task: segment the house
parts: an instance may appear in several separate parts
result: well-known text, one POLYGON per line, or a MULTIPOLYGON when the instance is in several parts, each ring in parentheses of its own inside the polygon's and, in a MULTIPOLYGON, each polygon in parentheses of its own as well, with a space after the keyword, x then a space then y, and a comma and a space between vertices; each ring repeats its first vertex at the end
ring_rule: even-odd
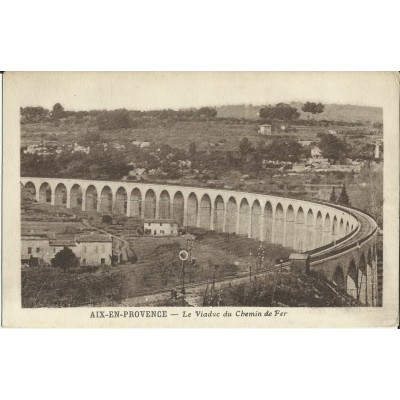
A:
POLYGON ((264 124, 259 127, 259 133, 263 135, 271 135, 272 133, 272 126, 268 124, 264 124))
POLYGON ((317 146, 313 146, 311 149, 311 158, 308 159, 308 164, 312 164, 327 165, 329 164, 329 160, 328 159, 323 157, 321 149, 317 146))
POLYGON ((34 266, 49 265, 56 254, 66 247, 71 249, 78 259, 81 265, 110 265, 112 253, 112 239, 110 235, 93 233, 86 235, 80 235, 75 238, 53 239, 49 239, 48 235, 39 233, 27 233, 21 235, 21 265, 26 266, 34 266))
POLYGON ((144 168, 136 168, 133 170, 129 171, 129 177, 134 177, 139 180, 144 178, 145 177, 146 169, 144 168))
POLYGON ((178 235, 178 224, 175 220, 169 219, 148 219, 144 221, 144 233, 149 235, 156 236, 173 236, 178 235))
POLYGON ((37 266, 45 264, 50 262, 51 258, 53 257, 50 251, 48 238, 46 234, 34 233, 29 233, 21 235, 21 265, 30 266, 37 266))
POLYGON ((317 146, 315 146, 311 148, 311 158, 314 159, 321 159, 322 157, 322 153, 321 149, 317 146))
POLYGON ((80 260, 80 265, 110 265, 112 257, 112 240, 111 236, 106 234, 101 234, 93 233, 88 235, 81 235, 76 237, 77 246, 74 252, 80 260))
POLYGON ((51 257, 52 258, 60 251, 64 249, 64 247, 70 248, 76 255, 76 248, 77 244, 74 238, 71 239, 57 239, 49 240, 49 245, 51 257))

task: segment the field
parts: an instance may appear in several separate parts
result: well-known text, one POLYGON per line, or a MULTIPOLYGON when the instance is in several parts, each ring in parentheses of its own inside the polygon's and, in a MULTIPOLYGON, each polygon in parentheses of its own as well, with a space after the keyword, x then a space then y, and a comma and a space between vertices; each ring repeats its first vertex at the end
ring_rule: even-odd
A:
POLYGON ((146 124, 142 127, 124 129, 106 130, 99 132, 94 117, 86 117, 80 120, 66 119, 56 123, 52 122, 32 123, 21 125, 21 146, 44 142, 60 145, 76 142, 80 144, 87 133, 98 132, 103 142, 123 144, 128 147, 132 141, 148 141, 152 143, 167 144, 173 147, 180 148, 187 150, 190 143, 196 143, 198 150, 211 150, 230 151, 237 150, 241 139, 246 137, 255 144, 262 140, 268 142, 274 138, 281 137, 295 138, 297 140, 311 140, 318 141, 317 133, 326 133, 331 129, 336 130, 340 136, 349 136, 360 131, 372 138, 380 133, 368 123, 364 126, 358 126, 354 127, 350 122, 348 126, 336 126, 332 124, 325 126, 312 126, 286 125, 290 128, 288 132, 279 130, 282 124, 273 125, 273 135, 266 137, 258 133, 259 126, 262 122, 257 119, 232 119, 216 118, 201 120, 159 120, 146 124))

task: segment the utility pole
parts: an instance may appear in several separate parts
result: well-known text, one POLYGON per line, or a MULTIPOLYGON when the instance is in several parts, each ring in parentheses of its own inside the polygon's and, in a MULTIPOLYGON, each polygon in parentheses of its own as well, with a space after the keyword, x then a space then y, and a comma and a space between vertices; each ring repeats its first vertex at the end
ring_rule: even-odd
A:
POLYGON ((250 250, 249 255, 250 259, 249 264, 249 280, 251 283, 252 267, 251 263, 252 261, 251 259, 252 253, 250 250))
POLYGON ((214 265, 213 281, 212 290, 216 289, 215 288, 216 272, 217 268, 219 267, 218 265, 214 265))
POLYGON ((184 294, 185 294, 185 261, 182 261, 182 286, 181 293, 184 294))
POLYGON ((188 239, 187 240, 187 250, 189 255, 188 260, 189 258, 189 283, 192 283, 193 279, 192 270, 192 264, 193 260, 192 259, 192 255, 194 248, 194 244, 195 236, 189 235, 188 239))

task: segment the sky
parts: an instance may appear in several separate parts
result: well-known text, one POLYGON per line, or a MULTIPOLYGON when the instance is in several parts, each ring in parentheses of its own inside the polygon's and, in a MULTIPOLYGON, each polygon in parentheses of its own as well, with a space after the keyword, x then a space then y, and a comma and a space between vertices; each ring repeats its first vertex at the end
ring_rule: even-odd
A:
POLYGON ((79 73, 63 72, 37 73, 10 73, 10 79, 18 78, 19 98, 23 99, 20 106, 42 106, 49 109, 58 101, 67 110, 114 109, 121 108, 141 110, 170 108, 174 109, 205 106, 216 106, 232 104, 245 104, 262 105, 296 101, 313 101, 325 103, 364 105, 381 107, 384 102, 385 87, 392 78, 391 73, 355 72, 344 73, 332 72, 307 73, 237 72, 181 72, 93 73, 89 72, 79 73))

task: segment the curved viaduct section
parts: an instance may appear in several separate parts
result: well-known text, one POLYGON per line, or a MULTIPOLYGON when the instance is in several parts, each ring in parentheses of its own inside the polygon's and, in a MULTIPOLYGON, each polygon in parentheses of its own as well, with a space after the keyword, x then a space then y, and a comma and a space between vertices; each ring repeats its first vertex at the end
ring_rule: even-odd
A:
POLYGON ((329 204, 262 194, 241 192, 231 190, 117 181, 95 181, 78 179, 22 177, 21 182, 35 197, 38 202, 75 209, 144 218, 175 219, 181 226, 202 228, 219 232, 233 233, 268 242, 283 245, 306 258, 309 254, 308 267, 312 270, 320 271, 332 282, 365 305, 377 305, 377 261, 376 248, 377 226, 373 218, 358 210, 329 204))

